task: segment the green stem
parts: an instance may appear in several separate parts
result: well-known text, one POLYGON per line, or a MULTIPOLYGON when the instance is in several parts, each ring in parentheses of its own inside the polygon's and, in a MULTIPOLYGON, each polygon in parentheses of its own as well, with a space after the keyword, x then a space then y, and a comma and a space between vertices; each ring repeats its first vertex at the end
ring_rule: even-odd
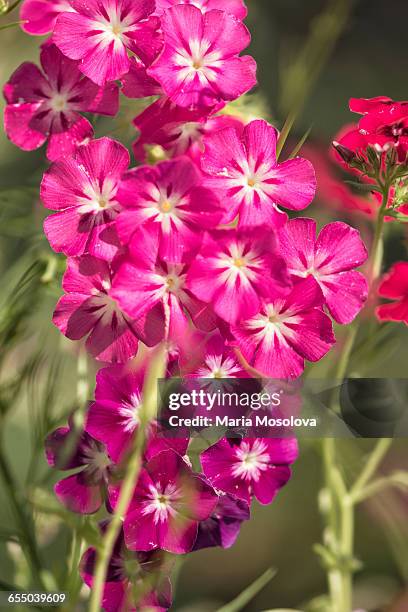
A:
POLYGON ((26 506, 25 500, 21 499, 17 491, 17 487, 2 448, 0 446, 0 470, 7 493, 7 496, 13 509, 14 515, 21 535, 21 539, 20 543, 28 564, 29 564, 33 578, 37 586, 44 589, 44 585, 41 573, 41 562, 38 553, 32 523, 28 518, 24 510, 26 506))
POLYGON ((366 462, 359 476, 352 487, 351 486, 350 494, 352 498, 358 496, 375 474, 378 467, 388 451, 392 443, 392 439, 380 439, 377 443, 373 451, 366 462))
POLYGON ((89 612, 100 612, 104 587, 109 561, 122 524, 122 518, 126 515, 142 465, 142 459, 148 427, 156 409, 157 395, 157 380, 163 376, 165 347, 162 346, 148 374, 143 393, 143 404, 140 410, 140 423, 133 444, 125 475, 121 485, 119 498, 102 542, 102 547, 98 550, 89 607, 89 612))
POLYGON ((370 273, 371 275, 370 279, 372 288, 381 273, 384 250, 383 238, 385 219, 389 195, 389 186, 384 186, 383 197, 381 207, 379 211, 376 224, 373 244, 371 256, 371 269, 370 273))

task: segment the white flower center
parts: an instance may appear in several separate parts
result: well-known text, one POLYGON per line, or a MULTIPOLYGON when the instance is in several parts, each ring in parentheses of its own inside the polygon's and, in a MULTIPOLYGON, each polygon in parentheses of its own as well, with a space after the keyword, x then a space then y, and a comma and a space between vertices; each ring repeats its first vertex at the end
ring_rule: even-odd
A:
POLYGON ((96 214, 107 209, 111 209, 118 208, 118 203, 116 199, 116 196, 118 185, 110 179, 105 179, 101 187, 95 182, 84 185, 82 189, 82 196, 78 197, 79 211, 81 214, 92 213, 96 214))
POLYGON ((178 489, 174 483, 169 483, 163 489, 160 484, 152 485, 148 488, 150 493, 144 504, 143 515, 154 514, 154 523, 165 522, 169 517, 173 517, 178 513, 174 506, 182 497, 182 493, 180 489, 178 489))
POLYGON ((51 98, 49 102, 49 104, 52 110, 56 112, 60 112, 67 111, 68 109, 68 99, 66 94, 56 93, 51 98))
POLYGON ((235 453, 237 461, 232 470, 234 476, 237 476, 245 480, 249 480, 258 481, 262 472, 268 468, 270 460, 266 445, 261 440, 256 440, 251 448, 248 442, 244 442, 236 449, 235 453))

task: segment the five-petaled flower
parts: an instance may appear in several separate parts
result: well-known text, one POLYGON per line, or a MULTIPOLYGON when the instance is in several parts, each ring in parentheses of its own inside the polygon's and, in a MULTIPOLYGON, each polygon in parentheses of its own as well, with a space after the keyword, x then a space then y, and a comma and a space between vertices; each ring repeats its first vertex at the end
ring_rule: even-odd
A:
POLYGON ((4 87, 4 93, 7 103, 4 120, 6 133, 12 142, 24 150, 29 151, 39 148, 48 140, 47 157, 52 161, 75 152, 76 147, 86 142, 93 137, 93 128, 87 119, 79 113, 90 112, 106 115, 116 115, 118 108, 118 87, 113 82, 105 87, 97 86, 79 71, 76 62, 68 59, 52 44, 44 44, 41 53, 41 63, 43 72, 33 63, 25 62, 14 72, 4 87))
MULTIPOLYGON (((99 370, 96 378, 95 401, 89 406, 85 426, 85 430, 97 440, 105 445, 110 456, 115 463, 119 463, 127 458, 133 439, 141 421, 142 397, 145 367, 136 368, 132 363, 120 366, 113 366, 99 370)), ((158 427, 154 421, 149 426, 147 434, 147 442, 143 456, 148 459, 162 451, 171 448, 184 455, 187 449, 189 440, 184 438, 163 437, 157 436, 158 427)))
POLYGON ((131 64, 128 54, 128 50, 134 53, 147 65, 155 58, 162 45, 161 37, 158 31, 159 21, 157 17, 151 16, 155 7, 155 0, 69 0, 74 11, 60 13, 55 24, 53 35, 53 41, 66 56, 79 61, 79 69, 98 85, 120 78, 129 71, 131 64))
MULTIPOLYGON (((196 541, 199 522, 209 518, 217 505, 218 497, 213 488, 200 476, 195 474, 183 458, 173 450, 165 450, 148 461, 141 473, 132 498, 124 523, 125 543, 130 550, 147 551, 160 549, 177 554, 182 554, 190 551, 196 541)), ((111 495, 113 506, 119 491, 114 487, 111 495)))
MULTIPOLYGON (((114 545, 108 565, 101 604, 105 612, 115 612, 127 610, 149 610, 149 612, 165 612, 170 608, 172 601, 172 594, 171 585, 168 575, 171 570, 171 564, 162 551, 144 552, 135 552, 127 550, 122 529, 114 545)), ((81 559, 80 573, 83 580, 92 590, 94 583, 94 575, 97 554, 95 548, 88 548, 81 559)), ((102 535, 106 532, 109 522, 105 520, 99 527, 102 535)))
POLYGON ((230 494, 249 503, 253 495, 261 504, 269 504, 282 487, 289 480, 291 472, 289 466, 296 460, 298 452, 297 442, 294 438, 280 439, 246 438, 242 440, 224 438, 211 446, 201 454, 201 462, 204 473, 215 488, 230 494))
POLYGON ((248 56, 239 57, 239 53, 250 44, 250 35, 246 27, 232 15, 220 10, 211 10, 203 15, 200 9, 193 5, 178 5, 165 11, 161 18, 161 23, 164 36, 164 49, 158 58, 147 71, 161 84, 166 94, 179 106, 192 108, 203 107, 212 107, 220 102, 236 99, 256 85, 256 65, 252 57, 248 56))
POLYGON ((46 438, 45 445, 47 461, 53 467, 59 470, 70 470, 77 469, 76 473, 61 480, 55 485, 55 492, 59 500, 71 511, 83 514, 90 514, 95 513, 106 499, 109 481, 114 467, 104 445, 92 438, 88 433, 77 431, 71 425, 67 427, 59 427, 46 438))
POLYGON ((273 297, 263 302, 257 314, 249 319, 238 323, 230 328, 234 338, 232 344, 238 347, 249 364, 264 375, 279 379, 294 379, 301 375, 304 369, 305 359, 315 362, 321 359, 331 348, 335 342, 331 320, 322 310, 324 299, 321 289, 313 277, 309 277, 296 284, 290 294, 285 297, 273 297))
POLYGON ((316 180, 312 164, 305 159, 297 158, 278 163, 276 156, 277 133, 276 129, 263 120, 256 120, 247 125, 242 131, 231 128, 219 131, 204 139, 205 152, 202 158, 202 169, 208 176, 207 184, 214 189, 228 202, 228 209, 223 223, 231 223, 239 213, 239 227, 252 227, 256 226, 279 227, 286 223, 287 216, 277 206, 299 211, 307 207, 313 199, 316 191, 316 180))
POLYGON ((355 318, 362 308, 367 298, 368 286, 365 277, 353 269, 362 265, 367 260, 367 251, 357 230, 342 222, 336 222, 325 225, 316 240, 316 223, 313 219, 300 218, 289 221, 279 234, 281 254, 288 267, 288 271, 295 281, 312 275, 318 283, 323 293, 326 305, 330 313, 337 322, 343 324, 349 323, 355 318))
POLYGON ((224 213, 214 192, 202 186, 202 178, 200 172, 188 158, 179 158, 160 163, 153 167, 140 167, 126 173, 121 182, 117 197, 123 209, 117 220, 116 225, 121 241, 125 244, 140 239, 137 230, 142 226, 159 228, 159 254, 160 258, 171 263, 180 263, 200 246, 199 238, 203 230, 213 228, 217 225, 224 213))
POLYGON ((119 246, 114 221, 120 209, 117 199, 117 190, 123 173, 129 165, 129 154, 126 148, 118 142, 104 137, 81 147, 72 155, 56 162, 45 172, 41 185, 41 198, 46 208, 56 211, 56 214, 48 216, 44 223, 44 230, 53 250, 71 256, 81 255, 87 252, 109 260, 116 254, 119 246))
POLYGON ((64 276, 62 285, 65 293, 60 299, 54 312, 53 321, 63 334, 72 340, 78 340, 86 336, 86 346, 90 353, 97 359, 104 362, 121 363, 125 362, 136 355, 138 348, 138 342, 139 338, 151 346, 159 343, 162 338, 160 334, 160 327, 154 319, 154 312, 149 319, 140 317, 137 321, 133 320, 125 314, 112 296, 112 285, 113 269, 107 262, 90 255, 85 255, 81 257, 68 259, 67 269, 64 276))
POLYGON ((257 312, 264 297, 275 294, 285 294, 290 286, 290 280, 287 275, 285 261, 275 254, 275 243, 273 237, 267 233, 248 231, 225 230, 206 234, 201 250, 190 267, 186 285, 197 298, 211 303, 217 315, 228 323, 235 323, 240 320, 249 318, 257 312))

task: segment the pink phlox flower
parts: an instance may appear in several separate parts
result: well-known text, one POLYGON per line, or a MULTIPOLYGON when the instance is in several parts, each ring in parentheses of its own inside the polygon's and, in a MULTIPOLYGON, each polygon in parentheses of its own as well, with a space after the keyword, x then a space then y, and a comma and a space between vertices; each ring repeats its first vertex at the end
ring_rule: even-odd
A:
POLYGON ((361 273, 354 270, 366 261, 368 255, 359 231, 342 222, 335 222, 324 226, 316 240, 316 223, 313 219, 299 218, 289 221, 279 234, 281 254, 288 266, 288 270, 294 281, 313 276, 318 283, 324 295, 326 305, 330 313, 337 322, 343 324, 351 323, 363 307, 368 295, 368 287, 366 279, 361 273))
MULTIPOLYGON (((115 463, 119 463, 126 458, 130 450, 132 441, 140 423, 140 412, 142 408, 142 398, 145 368, 141 367, 136 368, 129 363, 123 366, 115 366, 101 369, 97 375, 95 397, 88 410, 85 430, 97 440, 105 444, 110 456, 115 463)), ((158 425, 153 421, 149 427, 147 444, 144 455, 147 460, 162 451, 171 448, 183 456, 186 452, 188 444, 188 439, 158 437, 158 425)))
POLYGON ((243 0, 156 0, 156 9, 155 14, 162 15, 164 11, 176 5, 185 4, 193 5, 202 10, 203 13, 213 10, 221 10, 233 15, 238 19, 243 20, 247 15, 247 9, 243 0))
POLYGON ((134 169, 124 175, 118 191, 117 198, 123 208, 117 219, 116 226, 122 243, 126 244, 139 239, 137 232, 142 227, 158 229, 159 235, 159 258, 172 263, 178 263, 184 260, 199 248, 202 230, 216 227, 223 215, 223 210, 217 197, 211 190, 202 186, 202 176, 194 164, 186 157, 163 162, 153 167, 145 166, 134 169))
POLYGON ((54 488, 57 498, 71 511, 83 514, 91 514, 96 512, 101 506, 105 499, 109 480, 112 474, 113 465, 104 445, 94 439, 87 432, 77 432, 71 425, 67 427, 59 427, 46 438, 45 446, 47 461, 53 467, 60 470, 69 470, 78 469, 76 473, 65 478, 57 483, 54 488))
POLYGON ((135 98, 135 99, 161 95, 163 91, 160 85, 157 81, 147 74, 147 70, 145 65, 141 60, 134 56, 130 58, 130 64, 129 71, 121 78, 122 86, 121 92, 128 98, 135 98))
MULTIPOLYGON (((171 450, 166 450, 153 457, 141 471, 124 523, 124 529, 126 546, 131 550, 146 551, 161 549, 176 554, 183 554, 191 550, 196 540, 199 522, 207 519, 217 505, 218 497, 212 487, 201 477, 193 472, 188 463, 178 454, 171 450)), ((120 489, 111 487, 111 499, 114 506, 120 489)))
POLYGON ((117 199, 117 192, 122 175, 129 165, 129 155, 127 149, 120 143, 104 137, 81 147, 71 156, 55 162, 44 174, 41 185, 41 197, 45 207, 58 212, 47 217, 44 223, 44 231, 54 251, 61 252, 69 256, 80 255, 88 252, 96 256, 110 260, 117 253, 119 245, 114 222, 120 209, 117 199))
POLYGON ((164 38, 164 47, 162 53, 148 70, 149 74, 161 84, 165 93, 177 105, 190 108, 205 107, 212 107, 220 102, 236 99, 256 85, 256 64, 252 57, 248 56, 239 57, 239 53, 250 44, 250 35, 246 27, 233 16, 223 11, 212 10, 203 15, 200 9, 192 5, 178 5, 165 11, 161 18, 161 22, 164 38))
POLYGON ((307 207, 314 198, 316 190, 316 180, 313 166, 308 160, 297 158, 278 163, 276 158, 277 130, 263 120, 255 120, 246 126, 242 133, 232 128, 219 131, 204 140, 205 152, 202 158, 202 169, 208 176, 206 183, 224 198, 228 203, 228 211, 224 219, 224 223, 231 223, 239 213, 239 227, 271 226, 280 228, 285 222, 288 216, 277 207, 282 206, 291 210, 301 210, 307 207))
POLYGON ((69 0, 23 0, 20 11, 21 28, 28 34, 41 36, 52 32, 58 15, 63 12, 75 12, 69 0))
POLYGON ((213 486, 217 489, 250 503, 253 496, 262 504, 270 504, 278 492, 287 482, 291 475, 290 465, 296 460, 298 452, 297 442, 295 438, 280 439, 258 438, 230 439, 224 438, 201 453, 201 462, 204 473, 213 486))
POLYGON ((184 375, 194 378, 215 379, 215 380, 235 378, 246 378, 248 375, 239 362, 233 350, 226 343, 224 339, 218 331, 209 337, 203 345, 195 345, 193 350, 191 350, 192 355, 186 355, 181 365, 181 370, 184 375))
POLYGON ((259 310, 262 298, 274 294, 287 292, 291 285, 284 260, 275 254, 275 239, 273 234, 259 231, 238 231, 231 229, 206 234, 199 254, 191 265, 187 279, 187 286, 198 299, 211 303, 217 315, 228 323, 235 323, 240 320, 249 318, 259 310))
POLYGON ((243 356, 251 366, 264 375, 276 379, 295 379, 303 373, 305 359, 315 362, 320 360, 331 348, 335 342, 331 320, 322 310, 324 299, 321 289, 314 278, 310 276, 296 284, 288 296, 280 298, 275 297, 264 301, 256 315, 231 327, 231 332, 234 337, 232 344, 240 349, 243 356))
POLYGON ((376 315, 381 322, 388 321, 403 322, 408 326, 408 262, 398 262, 392 266, 390 270, 383 278, 378 290, 379 296, 396 301, 382 304, 376 310, 376 315))
POLYGON ((193 296, 186 286, 186 281, 189 263, 167 263, 159 257, 159 227, 151 229, 142 228, 135 237, 130 246, 130 257, 122 263, 114 279, 112 295, 129 316, 136 319, 143 316, 148 316, 152 309, 160 308, 162 312, 164 329, 166 338, 177 343, 183 339, 190 329, 189 316, 198 328, 208 332, 216 327, 216 320, 211 308, 193 296))
POLYGON ((150 64, 160 51, 162 44, 161 36, 158 30, 160 23, 157 17, 151 16, 155 7, 155 0, 69 0, 74 12, 61 13, 58 17, 54 28, 53 41, 66 56, 79 61, 79 69, 96 83, 102 85, 109 81, 119 79, 129 71, 131 64, 128 51, 136 54, 146 65, 150 64))
POLYGON ((65 293, 60 299, 54 312, 53 321, 63 334, 72 340, 79 340, 87 336, 86 347, 97 360, 106 362, 123 363, 137 354, 139 338, 151 346, 161 342, 160 325, 155 319, 155 313, 150 313, 150 318, 140 317, 135 321, 125 314, 112 296, 112 287, 113 269, 107 262, 89 255, 76 258, 69 258, 67 268, 63 280, 63 288, 65 293))
POLYGON ((238 537, 243 522, 250 519, 250 511, 248 503, 229 494, 220 494, 219 501, 212 515, 207 519, 199 523, 197 539, 194 545, 194 551, 210 547, 221 547, 227 549, 234 545, 238 537))
MULTIPOLYGON (((145 610, 152 612, 165 612, 170 608, 172 601, 172 592, 169 574, 173 566, 162 551, 142 552, 129 551, 125 545, 122 529, 115 543, 108 565, 103 592, 102 605, 104 612, 117 612, 121 611, 134 612, 145 610), (134 599, 135 592, 140 592, 141 598, 135 603, 134 599)), ((92 589, 94 581, 94 576, 97 554, 95 548, 88 548, 82 557, 80 564, 80 574, 86 585, 92 589)), ((107 520, 98 525, 103 535, 109 524, 107 520)))
POLYGON ((47 157, 52 161, 75 152, 76 147, 88 141, 93 135, 92 125, 79 113, 90 112, 106 115, 116 115, 118 108, 118 86, 112 83, 105 87, 98 87, 78 70, 77 63, 68 59, 52 44, 45 44, 41 51, 41 63, 43 72, 33 63, 25 62, 14 72, 4 87, 4 93, 7 103, 4 119, 5 131, 12 142, 24 150, 30 151, 40 147, 48 140, 47 157))
POLYGON ((139 132, 138 137, 133 146, 135 157, 142 162, 146 160, 146 147, 157 145, 163 148, 168 157, 176 157, 182 155, 188 155, 200 168, 200 160, 204 149, 203 140, 205 136, 211 134, 228 127, 243 128, 243 123, 239 118, 228 115, 210 115, 202 109, 192 110, 176 106, 168 97, 162 97, 149 106, 132 121, 139 132))

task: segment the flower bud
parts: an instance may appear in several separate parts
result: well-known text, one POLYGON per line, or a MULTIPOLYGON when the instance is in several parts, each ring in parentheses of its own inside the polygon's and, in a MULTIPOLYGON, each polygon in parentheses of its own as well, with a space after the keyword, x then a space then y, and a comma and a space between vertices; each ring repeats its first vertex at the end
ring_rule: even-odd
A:
POLYGON ((348 164, 352 163, 356 158, 357 157, 355 153, 350 149, 342 145, 336 141, 333 141, 332 144, 335 149, 344 161, 348 164))

